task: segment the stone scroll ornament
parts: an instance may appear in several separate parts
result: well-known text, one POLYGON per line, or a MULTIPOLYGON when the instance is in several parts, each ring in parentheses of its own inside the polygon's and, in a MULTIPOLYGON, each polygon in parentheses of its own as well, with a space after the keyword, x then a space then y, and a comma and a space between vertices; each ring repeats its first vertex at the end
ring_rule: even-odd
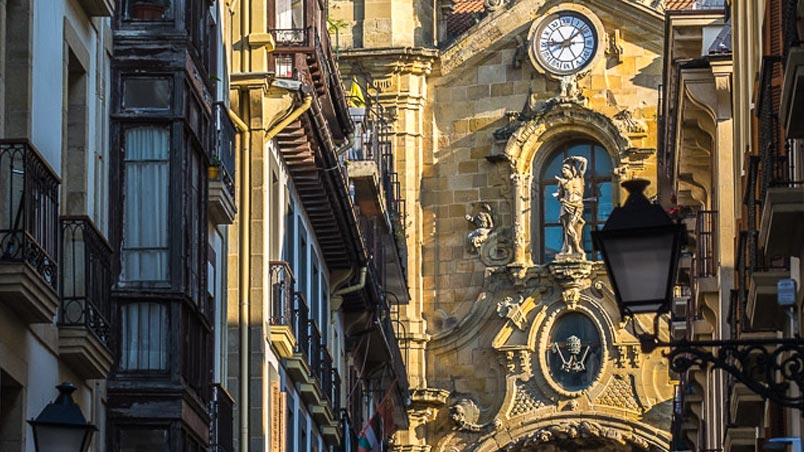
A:
POLYGON ((587 168, 587 159, 579 156, 571 156, 563 160, 560 175, 556 176, 558 183, 558 189, 554 195, 561 205, 559 221, 563 229, 563 243, 562 248, 558 255, 564 257, 570 257, 585 259, 585 253, 581 243, 582 233, 584 224, 583 215, 584 176, 587 168))

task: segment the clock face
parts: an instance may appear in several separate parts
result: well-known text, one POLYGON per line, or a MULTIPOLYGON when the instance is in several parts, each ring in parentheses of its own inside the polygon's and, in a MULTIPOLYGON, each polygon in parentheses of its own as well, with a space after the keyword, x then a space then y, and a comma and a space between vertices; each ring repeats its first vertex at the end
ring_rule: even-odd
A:
POLYGON ((532 41, 533 51, 541 65, 549 71, 559 75, 567 75, 578 71, 590 63, 596 52, 598 43, 595 28, 587 18, 580 14, 573 12, 561 12, 553 15, 544 20, 537 30, 532 41))

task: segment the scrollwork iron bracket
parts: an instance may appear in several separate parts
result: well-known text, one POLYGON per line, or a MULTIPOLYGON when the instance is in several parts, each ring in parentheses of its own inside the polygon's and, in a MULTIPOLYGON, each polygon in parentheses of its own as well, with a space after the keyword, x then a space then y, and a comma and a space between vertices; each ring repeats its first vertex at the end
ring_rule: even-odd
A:
POLYGON ((722 369, 753 392, 780 405, 804 410, 804 338, 776 339, 691 341, 683 340, 666 342, 658 341, 655 335, 646 334, 639 336, 643 351, 648 353, 658 348, 669 348, 663 354, 669 361, 670 370, 683 374, 690 369, 722 369))

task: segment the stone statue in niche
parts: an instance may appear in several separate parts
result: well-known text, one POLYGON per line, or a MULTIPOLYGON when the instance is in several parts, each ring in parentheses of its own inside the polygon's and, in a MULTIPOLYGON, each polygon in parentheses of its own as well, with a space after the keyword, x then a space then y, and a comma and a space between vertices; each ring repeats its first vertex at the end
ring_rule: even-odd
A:
POLYGON ((474 225, 475 229, 469 233, 467 238, 474 248, 477 251, 488 238, 494 227, 494 222, 492 214, 492 210, 489 204, 484 203, 481 207, 479 212, 475 216, 465 215, 465 219, 474 225))
POLYGON ((556 176, 558 183, 557 191, 554 195, 561 205, 560 215, 559 219, 563 229, 563 244, 558 256, 570 256, 585 260, 585 253, 581 244, 583 227, 585 223, 583 219, 583 209, 584 177, 587 166, 587 159, 579 156, 570 156, 564 160, 561 169, 561 175, 556 176))

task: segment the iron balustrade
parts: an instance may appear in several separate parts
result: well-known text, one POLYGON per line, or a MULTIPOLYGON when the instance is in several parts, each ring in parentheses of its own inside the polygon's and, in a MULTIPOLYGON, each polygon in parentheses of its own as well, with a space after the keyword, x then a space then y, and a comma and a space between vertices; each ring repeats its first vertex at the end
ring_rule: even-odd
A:
POLYGON ((213 164, 221 168, 218 176, 231 195, 235 195, 234 179, 236 170, 235 161, 236 144, 235 139, 237 133, 233 122, 228 114, 227 107, 221 102, 217 102, 215 106, 216 129, 215 136, 215 144, 213 150, 213 164))
POLYGON ((322 346, 322 337, 314 319, 310 318, 308 320, 309 341, 308 344, 308 356, 311 374, 317 379, 320 386, 321 384, 320 377, 321 375, 323 347, 322 346))
POLYGON ((309 358, 310 346, 309 321, 309 309, 303 294, 295 291, 292 317, 292 328, 296 336, 296 343, 295 352, 301 355, 306 362, 310 363, 309 358))
POLYGON ((111 265, 112 249, 88 216, 62 216, 61 221, 61 276, 60 293, 61 303, 59 319, 59 326, 83 326, 95 336, 107 349, 112 350, 112 340, 111 291, 112 282, 111 265))
POLYGON ((336 367, 331 368, 331 377, 332 381, 331 390, 331 397, 330 401, 333 412, 339 412, 341 408, 340 397, 341 399, 341 380, 340 375, 336 367))
POLYGON ((699 211, 696 215, 696 229, 695 227, 696 241, 695 263, 697 277, 711 277, 716 276, 717 271, 715 258, 716 224, 717 211, 699 211))
POLYGON ((759 201, 764 202, 767 190, 770 186, 776 183, 776 161, 782 154, 780 121, 778 116, 781 93, 780 75, 782 68, 782 61, 780 56, 765 56, 762 61, 762 69, 760 81, 760 89, 757 112, 758 118, 758 143, 761 161, 759 201))
POLYGON ((271 286, 271 314, 269 321, 271 325, 289 325, 296 335, 294 320, 295 288, 295 278, 291 269, 288 263, 283 261, 272 261, 270 264, 271 286))
POLYGON ((217 383, 212 386, 213 392, 213 398, 211 402, 210 444, 212 452, 234 452, 234 434, 233 430, 234 408, 234 401, 232 397, 220 383, 217 383))
POLYGON ((0 140, 0 262, 28 263, 55 292, 58 285, 58 267, 57 258, 59 238, 59 203, 58 190, 60 179, 32 144, 25 140, 0 140))

